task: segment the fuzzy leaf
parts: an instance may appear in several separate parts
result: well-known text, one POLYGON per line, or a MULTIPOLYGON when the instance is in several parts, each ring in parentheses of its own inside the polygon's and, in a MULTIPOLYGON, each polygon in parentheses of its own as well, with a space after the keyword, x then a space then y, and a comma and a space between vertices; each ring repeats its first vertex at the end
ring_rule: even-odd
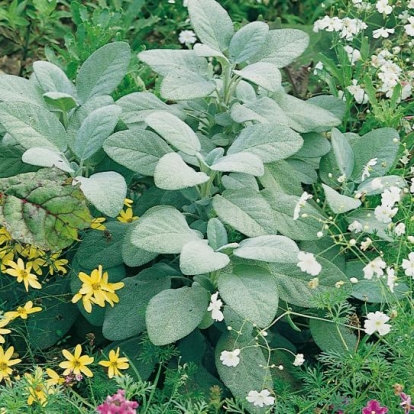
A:
POLYGON ((249 65, 244 68, 240 70, 233 70, 233 72, 242 78, 248 80, 261 87, 272 92, 276 92, 281 86, 281 74, 278 68, 274 64, 265 62, 258 62, 249 65))
POLYGON ((74 108, 78 105, 74 97, 71 95, 59 92, 48 92, 43 95, 46 103, 55 108, 63 112, 67 112, 74 108))
POLYGON ((227 244, 228 242, 227 232, 224 226, 219 219, 215 218, 211 218, 208 222, 207 229, 208 244, 215 250, 216 250, 223 246, 227 244))
POLYGON ((63 93, 69 95, 73 97, 76 96, 76 92, 75 88, 73 84, 66 75, 61 68, 49 62, 43 61, 37 61, 33 63, 33 69, 34 77, 45 93, 48 92, 58 92, 63 93))
POLYGON ((64 154, 53 151, 47 148, 32 147, 25 151, 22 157, 22 161, 29 164, 38 166, 47 167, 55 167, 61 170, 69 173, 74 172, 64 154))
POLYGON ((328 204, 331 209, 335 214, 339 214, 344 213, 348 211, 354 210, 361 205, 361 201, 357 199, 350 197, 342 195, 337 192, 328 186, 324 184, 322 184, 328 204))
POLYGON ((45 107, 45 103, 42 96, 42 90, 36 83, 21 77, 10 75, 0 74, 0 102, 25 102, 39 106, 45 107))
POLYGON ((250 174, 256 176, 261 176, 264 172, 264 168, 262 160, 256 155, 246 151, 225 156, 221 158, 216 162, 209 168, 215 171, 230 172, 234 172, 250 174))

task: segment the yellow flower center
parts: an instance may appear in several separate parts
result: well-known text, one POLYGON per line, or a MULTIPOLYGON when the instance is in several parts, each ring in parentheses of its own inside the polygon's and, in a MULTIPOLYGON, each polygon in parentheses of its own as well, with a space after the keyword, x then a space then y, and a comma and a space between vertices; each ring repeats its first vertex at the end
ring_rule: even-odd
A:
POLYGON ((96 291, 101 289, 101 287, 100 283, 96 283, 92 284, 92 288, 95 292, 96 291))
POLYGON ((28 277, 28 272, 25 270, 21 270, 20 272, 20 276, 24 279, 28 277))
POLYGON ((40 384, 35 387, 35 392, 42 392, 42 385, 40 384))
POLYGON ((19 306, 17 310, 17 313, 20 315, 22 315, 26 313, 25 309, 24 308, 19 306))
POLYGON ((73 362, 73 366, 76 368, 81 366, 81 364, 79 360, 75 359, 73 362))
POLYGON ((7 370, 8 366, 8 364, 4 362, 0 362, 0 371, 4 371, 7 370))

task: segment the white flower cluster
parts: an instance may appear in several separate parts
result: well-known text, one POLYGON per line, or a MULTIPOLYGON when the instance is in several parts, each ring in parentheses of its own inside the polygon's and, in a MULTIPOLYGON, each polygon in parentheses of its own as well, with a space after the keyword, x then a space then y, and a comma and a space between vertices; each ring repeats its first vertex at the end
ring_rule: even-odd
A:
POLYGON ((330 32, 338 32, 341 38, 343 38, 348 41, 350 41, 363 30, 369 27, 362 20, 358 19, 354 19, 346 17, 342 19, 335 17, 324 16, 322 19, 318 20, 314 23, 313 31, 316 32, 323 30, 330 32))
POLYGON ((386 224, 391 223, 392 219, 398 211, 397 207, 394 208, 394 204, 400 202, 401 192, 400 188, 392 186, 389 189, 385 189, 381 196, 382 201, 381 205, 377 206, 374 211, 375 216, 378 221, 386 224))

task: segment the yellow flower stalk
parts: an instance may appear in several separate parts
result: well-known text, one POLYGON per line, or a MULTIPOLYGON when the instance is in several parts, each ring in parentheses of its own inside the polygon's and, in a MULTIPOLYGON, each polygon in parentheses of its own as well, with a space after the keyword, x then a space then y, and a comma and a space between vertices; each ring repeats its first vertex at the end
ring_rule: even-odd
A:
POLYGON ((88 377, 92 377, 94 373, 86 366, 93 363, 94 358, 87 355, 82 355, 82 348, 79 343, 75 348, 73 355, 67 350, 62 350, 62 354, 67 360, 60 363, 59 366, 65 369, 62 375, 68 375, 72 373, 75 375, 78 375, 82 373, 88 377))
POLYGON ((0 346, 0 383, 4 378, 9 378, 13 371, 11 367, 21 362, 21 359, 11 359, 12 356, 14 352, 14 348, 13 346, 9 347, 5 352, 2 346, 0 346))
POLYGON ((24 306, 20 306, 14 311, 9 311, 5 313, 5 318, 11 320, 13 320, 19 317, 22 319, 26 320, 27 319, 29 314, 33 314, 34 313, 39 312, 43 309, 40 307, 33 307, 33 303, 32 301, 28 301, 24 306))
POLYGON ((22 259, 18 257, 17 263, 11 260, 7 262, 6 267, 5 273, 6 273, 17 278, 17 282, 19 283, 23 282, 25 286, 26 291, 28 291, 29 286, 36 289, 41 289, 41 285, 38 281, 37 276, 31 273, 32 268, 32 264, 28 262, 26 266, 22 259))
POLYGON ((29 395, 27 400, 27 404, 31 405, 35 402, 39 403, 43 407, 47 405, 47 397, 49 393, 53 392, 53 390, 48 389, 47 384, 43 377, 43 372, 40 367, 36 367, 33 375, 26 373, 25 372, 24 376, 28 384, 28 389, 29 395))
POLYGON ((116 351, 112 350, 109 352, 109 360, 104 361, 100 361, 99 364, 103 366, 108 368, 108 377, 111 378, 115 376, 119 376, 123 375, 119 370, 129 369, 128 359, 125 357, 119 357, 120 350, 119 346, 116 351))

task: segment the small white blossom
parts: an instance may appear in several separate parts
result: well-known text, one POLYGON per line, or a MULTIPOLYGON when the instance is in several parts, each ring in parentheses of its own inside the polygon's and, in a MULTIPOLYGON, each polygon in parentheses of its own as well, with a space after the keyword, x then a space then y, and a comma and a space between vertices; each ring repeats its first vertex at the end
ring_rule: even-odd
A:
POLYGON ((372 241, 368 236, 365 241, 361 242, 361 250, 366 251, 371 244, 372 244, 372 241))
POLYGON ((409 0, 411 1, 407 4, 407 8, 412 9, 414 9, 414 0, 409 0))
POLYGON ((232 351, 222 351, 220 357, 220 361, 222 361, 222 364, 229 367, 235 367, 239 364, 240 360, 239 356, 240 352, 240 349, 236 349, 232 351))
POLYGON ((376 207, 374 211, 375 217, 378 221, 383 223, 386 224, 391 222, 393 217, 395 216, 398 211, 398 208, 391 208, 390 206, 386 205, 380 205, 376 207))
POLYGON ((351 65, 355 65, 355 62, 361 60, 361 54, 359 50, 357 49, 355 49, 348 45, 347 44, 344 48, 348 56, 349 62, 350 60, 351 65))
POLYGON ((389 34, 393 34, 395 31, 395 29, 381 28, 380 28, 373 31, 373 38, 380 38, 378 37, 388 38, 389 36, 389 34))
POLYGON ((414 243, 414 236, 407 236, 407 241, 411 243, 414 243))
POLYGON ((386 271, 387 277, 387 285, 392 293, 394 293, 395 282, 397 281, 397 277, 395 274, 395 270, 391 267, 387 267, 386 271))
POLYGON ((363 269, 364 277, 366 279, 372 279, 375 273, 378 277, 385 275, 383 269, 385 269, 386 265, 385 261, 380 257, 377 257, 366 265, 363 269))
POLYGON ((352 284, 355 284, 359 282, 359 280, 357 278, 353 277, 352 277, 349 279, 352 284))
POLYGON ((195 33, 191 30, 184 30, 180 32, 179 37, 178 39, 180 43, 185 44, 193 44, 195 43, 197 39, 195 33))
POLYGON ((377 331, 379 335, 383 336, 389 333, 391 329, 391 326, 385 322, 388 322, 390 318, 382 312, 376 311, 375 313, 371 312, 367 314, 367 318, 364 323, 364 331, 369 335, 370 335, 377 331))
POLYGON ((314 67, 313 74, 316 75, 321 71, 324 69, 323 63, 320 61, 318 61, 314 67))
POLYGON ((219 299, 218 298, 218 292, 215 293, 211 295, 210 303, 207 309, 207 311, 211 311, 212 313, 212 318, 216 321, 221 321, 224 319, 224 315, 221 311, 221 307, 223 306, 223 302, 219 299))
POLYGON ((368 97, 363 88, 359 85, 358 86, 358 81, 355 79, 352 80, 352 85, 347 87, 348 92, 354 97, 355 101, 359 104, 364 104, 368 102, 368 97))
POLYGON ((414 278, 414 252, 410 252, 408 256, 408 260, 404 258, 401 266, 405 271, 405 275, 410 276, 414 278))
POLYGON ((401 189, 397 187, 393 186, 392 185, 389 189, 385 189, 381 196, 382 202, 383 205, 392 206, 394 206, 394 204, 399 202, 401 197, 401 189))
POLYGON ((267 389, 265 389, 259 392, 254 390, 253 390, 249 392, 247 398, 246 396, 247 401, 251 403, 255 406, 259 406, 260 407, 273 405, 275 401, 275 399, 267 389))
POLYGON ((298 254, 298 258, 299 262, 298 261, 297 265, 301 270, 302 271, 307 273, 313 276, 318 276, 322 269, 322 266, 317 262, 315 257, 314 254, 300 251, 298 254))
POLYGON ((388 15, 391 14, 393 9, 391 8, 393 7, 388 4, 388 0, 378 0, 376 4, 376 8, 380 14, 381 13, 388 15))
POLYGON ((356 233, 362 232, 363 228, 362 224, 359 221, 355 220, 348 226, 348 230, 353 232, 356 233))
POLYGON ((305 190, 301 196, 295 206, 294 210, 293 219, 296 220, 299 218, 299 214, 302 207, 303 208, 306 204, 307 200, 311 199, 312 197, 312 195, 308 194, 305 190))
POLYGON ((410 192, 414 194, 414 180, 412 180, 410 188, 410 192))
POLYGON ((293 363, 294 366, 299 366, 303 365, 304 361, 305 363, 304 355, 300 353, 295 356, 295 359, 293 363))
POLYGON ((405 232, 406 228, 404 223, 400 223, 394 228, 394 232, 396 236, 400 236, 405 234, 405 232))
POLYGON ((408 20, 409 24, 405 25, 404 28, 408 36, 414 36, 414 16, 410 16, 407 20, 408 20))
POLYGON ((370 173, 372 170, 371 166, 372 167, 375 166, 377 164, 378 158, 372 158, 374 159, 370 159, 366 165, 363 168, 361 179, 361 181, 363 181, 367 178, 370 177, 370 173))

